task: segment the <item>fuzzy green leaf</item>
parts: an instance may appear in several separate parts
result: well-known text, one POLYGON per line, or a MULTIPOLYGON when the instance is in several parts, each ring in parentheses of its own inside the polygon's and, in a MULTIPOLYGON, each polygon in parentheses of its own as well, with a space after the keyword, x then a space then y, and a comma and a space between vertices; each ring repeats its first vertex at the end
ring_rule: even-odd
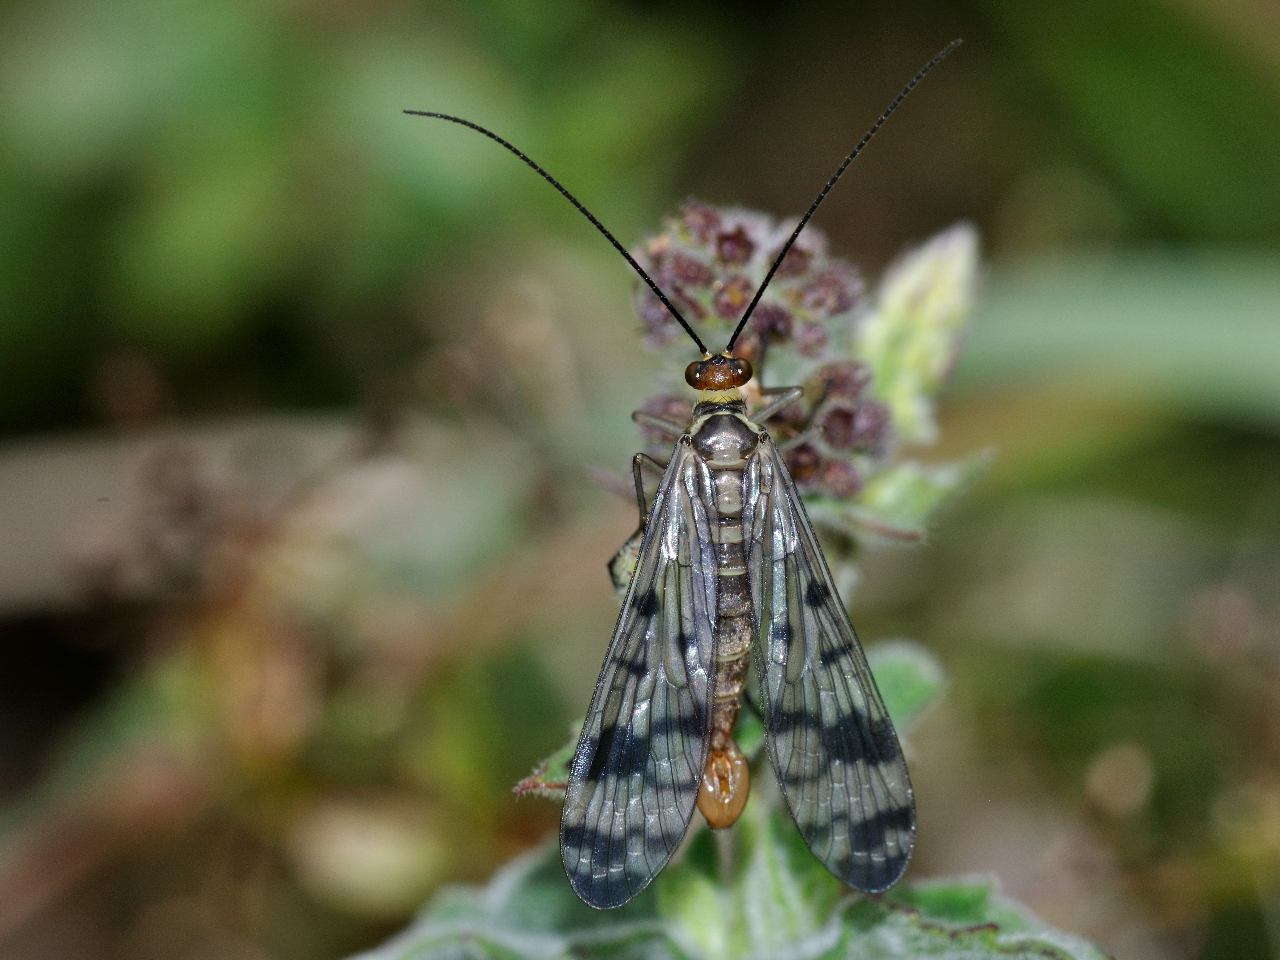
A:
POLYGON ((549 844, 511 863, 484 888, 453 888, 442 892, 413 926, 358 960, 408 960, 588 958, 633 958, 639 960, 788 957, 797 960, 884 960, 888 958, 1100 960, 1106 955, 1083 940, 1054 931, 999 894, 989 879, 926 881, 880 898, 863 898, 845 891, 798 844, 794 827, 756 802, 731 834, 698 833, 681 862, 669 868, 656 882, 657 894, 647 893, 619 912, 596 912, 578 902, 565 882, 556 849, 549 844), (714 848, 726 836, 738 848, 718 853, 714 848))

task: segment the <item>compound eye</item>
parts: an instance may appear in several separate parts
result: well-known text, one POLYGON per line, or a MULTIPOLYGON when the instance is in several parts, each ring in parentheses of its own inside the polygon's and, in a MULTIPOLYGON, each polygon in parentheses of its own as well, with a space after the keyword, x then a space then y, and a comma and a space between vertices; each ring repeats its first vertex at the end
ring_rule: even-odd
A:
POLYGON ((753 374, 753 368, 748 360, 721 354, 690 363, 686 369, 686 382, 692 387, 699 390, 716 391, 728 390, 742 386, 750 380, 753 374))

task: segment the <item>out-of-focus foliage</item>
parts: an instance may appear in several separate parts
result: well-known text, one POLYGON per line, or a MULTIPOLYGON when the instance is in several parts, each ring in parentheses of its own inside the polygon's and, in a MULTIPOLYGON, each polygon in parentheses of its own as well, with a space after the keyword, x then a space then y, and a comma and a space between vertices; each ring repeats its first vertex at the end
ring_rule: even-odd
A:
POLYGON ((466 255, 499 233, 512 241, 560 209, 556 197, 529 190, 529 173, 480 142, 403 117, 401 107, 438 106, 493 122, 589 196, 614 195, 611 220, 624 230, 671 164, 634 148, 680 130, 698 114, 697 102, 723 85, 716 45, 631 11, 566 2, 530 17, 512 4, 459 5, 445 11, 403 4, 378 11, 325 5, 189 3, 163 8, 144 0, 94 8, 75 0, 56 0, 11 8, 0 42, 0 100, 5 148, 0 153, 0 201, 4 219, 0 309, 0 424, 12 427, 56 426, 95 413, 83 386, 117 350, 137 351, 176 374, 178 398, 216 405, 248 389, 268 402, 292 404, 360 398, 395 359, 436 339, 436 323, 424 330, 412 296, 429 277, 463 269, 466 255), (481 198, 503 212, 500 232, 477 212, 481 198), (484 31, 508 37, 488 50, 473 45, 472 37, 484 31), (638 104, 624 115, 607 107, 613 101, 638 104), (216 370, 223 375, 201 386, 199 375, 216 370), (650 85, 663 76, 661 97, 650 85))
MULTIPOLYGON (((924 471, 991 447, 999 454, 921 549, 868 552, 853 612, 864 635, 917 637, 946 665, 949 696, 912 731, 922 836, 912 878, 986 871, 1048 922, 1136 960, 1226 960, 1280 955, 1280 668, 1276 570, 1280 568, 1280 325, 1280 58, 1269 0, 917 4, 908 12, 831 4, 752 8, 607 2, 370 4, 13 0, 0 15, 0 632, 0 955, 17 958, 332 957, 383 942, 443 881, 479 882, 553 829, 554 809, 508 792, 584 705, 615 610, 603 564, 634 527, 634 505, 599 495, 582 466, 620 471, 636 444, 627 416, 667 373, 640 351, 624 264, 532 173, 469 132, 401 117, 401 107, 444 108, 499 128, 552 170, 630 244, 690 194, 794 217, 911 70, 955 34, 967 43, 876 139, 817 217, 833 252, 878 273, 908 245, 962 219, 976 224, 991 266, 924 471)), ((881 495, 919 503, 910 477, 881 495)))

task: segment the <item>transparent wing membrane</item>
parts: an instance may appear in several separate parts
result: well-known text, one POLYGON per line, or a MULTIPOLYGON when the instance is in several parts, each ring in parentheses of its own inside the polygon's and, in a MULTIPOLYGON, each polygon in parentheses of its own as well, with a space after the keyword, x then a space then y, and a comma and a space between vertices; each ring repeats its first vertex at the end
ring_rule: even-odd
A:
POLYGON ((772 441, 765 440, 747 473, 744 524, 749 537, 748 564, 758 624, 754 647, 755 666, 763 691, 769 750, 787 806, 811 852, 844 882, 866 892, 882 891, 896 882, 904 871, 915 843, 915 817, 912 790, 898 739, 788 470, 772 441))
POLYGON ((561 825, 561 855, 572 886, 585 903, 601 908, 621 905, 639 893, 666 864, 686 832, 693 811, 706 757, 715 637, 716 571, 709 526, 715 520, 706 467, 684 441, 680 442, 664 475, 644 534, 630 587, 618 618, 571 767, 561 825))

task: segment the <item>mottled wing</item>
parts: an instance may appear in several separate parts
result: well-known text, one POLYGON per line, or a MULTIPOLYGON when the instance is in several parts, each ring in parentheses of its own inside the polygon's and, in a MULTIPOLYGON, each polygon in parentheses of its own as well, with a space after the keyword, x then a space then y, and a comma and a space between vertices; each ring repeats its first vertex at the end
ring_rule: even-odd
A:
POLYGON ((883 891, 900 879, 912 852, 915 836, 915 817, 912 790, 900 744, 789 471, 771 440, 764 439, 746 471, 743 531, 749 531, 748 566, 758 622, 754 662, 763 691, 770 753, 788 809, 812 853, 846 884, 867 892, 883 891))
POLYGON ((656 495, 629 589, 618 618, 571 767, 561 825, 561 854, 572 887, 587 904, 603 908, 619 906, 640 892, 665 865, 684 836, 693 811, 707 751, 717 583, 710 531, 716 521, 709 472, 684 438, 678 444, 656 495))

